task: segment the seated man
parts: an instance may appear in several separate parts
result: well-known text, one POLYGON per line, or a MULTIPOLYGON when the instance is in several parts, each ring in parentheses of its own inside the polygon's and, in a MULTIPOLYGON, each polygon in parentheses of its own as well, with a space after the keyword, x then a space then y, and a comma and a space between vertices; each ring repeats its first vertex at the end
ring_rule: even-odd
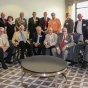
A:
POLYGON ((27 49, 29 57, 30 56, 32 56, 32 48, 30 44, 30 42, 28 38, 28 34, 25 30, 24 32, 24 26, 22 24, 19 28, 19 31, 15 32, 12 39, 12 43, 16 46, 19 46, 21 48, 21 52, 20 59, 24 59, 24 54, 26 47, 27 49))
POLYGON ((52 51, 53 55, 54 56, 58 56, 65 60, 67 59, 68 54, 70 47, 72 47, 74 44, 73 36, 72 35, 67 33, 67 28, 63 27, 65 28, 62 28, 62 33, 59 35, 55 49, 54 47, 52 51))
POLYGON ((34 55, 40 55, 41 54, 41 50, 43 54, 43 46, 44 48, 43 43, 45 38, 45 34, 41 32, 41 27, 39 26, 37 27, 36 28, 36 33, 34 33, 33 40, 33 51, 34 55), (38 50, 37 51, 34 49, 38 48, 38 50))
POLYGON ((52 48, 54 48, 57 42, 57 34, 55 33, 53 33, 53 29, 51 28, 49 29, 48 30, 48 34, 46 34, 44 42, 45 48, 45 52, 47 48, 48 49, 50 50, 50 55, 52 55, 52 48))
POLYGON ((78 58, 80 50, 82 50, 84 48, 83 61, 82 68, 86 69, 88 61, 88 39, 86 39, 85 42, 79 42, 75 47, 73 55, 72 62, 73 63, 69 64, 70 66, 74 65, 78 63, 78 58))
POLYGON ((6 69, 8 68, 5 63, 4 60, 3 54, 4 52, 8 52, 7 58, 6 59, 6 63, 11 64, 12 64, 11 60, 13 49, 10 47, 9 42, 7 36, 7 34, 4 34, 4 28, 2 27, 0 27, 0 60, 2 64, 2 66, 5 70, 6 69))

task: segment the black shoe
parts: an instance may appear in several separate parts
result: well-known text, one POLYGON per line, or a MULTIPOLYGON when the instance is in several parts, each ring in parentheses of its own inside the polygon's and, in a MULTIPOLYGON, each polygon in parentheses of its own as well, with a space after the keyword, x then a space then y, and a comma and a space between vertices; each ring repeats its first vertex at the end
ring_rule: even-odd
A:
POLYGON ((3 69, 8 69, 7 65, 4 63, 2 65, 3 69))
POLYGON ((76 62, 72 62, 68 65, 71 66, 72 66, 78 63, 76 62))
POLYGON ((86 69, 87 66, 87 62, 85 60, 82 65, 82 68, 85 69, 86 69))
POLYGON ((6 63, 11 64, 13 63, 10 61, 6 61, 6 63))

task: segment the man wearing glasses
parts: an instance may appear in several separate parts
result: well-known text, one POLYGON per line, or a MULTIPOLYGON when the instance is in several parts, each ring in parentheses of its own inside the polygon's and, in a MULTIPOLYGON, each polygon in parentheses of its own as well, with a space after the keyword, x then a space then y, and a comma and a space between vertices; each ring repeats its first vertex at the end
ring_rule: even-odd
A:
POLYGON ((53 55, 54 56, 58 56, 65 60, 66 60, 69 52, 71 48, 69 47, 72 47, 74 45, 74 41, 72 35, 68 34, 67 32, 67 28, 62 28, 62 32, 58 37, 57 43, 55 49, 54 47, 52 51, 53 55))

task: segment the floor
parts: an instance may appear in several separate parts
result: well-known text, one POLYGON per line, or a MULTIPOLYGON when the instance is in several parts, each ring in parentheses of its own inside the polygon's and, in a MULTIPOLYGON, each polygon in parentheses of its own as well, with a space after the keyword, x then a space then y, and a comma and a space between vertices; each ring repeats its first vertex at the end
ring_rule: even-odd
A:
MULTIPOLYGON (((46 78, 42 78, 29 76, 25 75, 27 76, 24 76, 23 80, 24 78, 24 84, 28 86, 26 87, 22 87, 21 80, 21 68, 19 64, 14 65, 8 66, 10 67, 6 70, 2 69, 1 65, 0 68, 0 88, 54 88, 54 85, 55 81, 54 77, 46 78)), ((62 88, 64 85, 64 83, 65 85, 65 87, 63 88, 88 88, 88 69, 85 69, 85 70, 78 67, 73 66, 73 67, 68 66, 68 67, 65 73, 67 77, 67 83, 65 84, 64 82, 65 82, 63 77, 62 76, 58 77, 58 88, 62 88)))

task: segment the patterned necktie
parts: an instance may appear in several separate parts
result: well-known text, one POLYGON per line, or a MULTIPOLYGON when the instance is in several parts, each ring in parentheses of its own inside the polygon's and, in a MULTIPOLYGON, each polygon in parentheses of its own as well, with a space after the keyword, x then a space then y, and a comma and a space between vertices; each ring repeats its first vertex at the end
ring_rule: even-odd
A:
POLYGON ((34 18, 34 24, 36 24, 36 18, 34 18))
POLYGON ((64 37, 61 44, 61 48, 62 50, 65 45, 65 39, 66 41, 65 35, 64 37))
POLYGON ((21 33, 21 37, 23 42, 26 43, 26 40, 22 32, 19 33, 21 33))

